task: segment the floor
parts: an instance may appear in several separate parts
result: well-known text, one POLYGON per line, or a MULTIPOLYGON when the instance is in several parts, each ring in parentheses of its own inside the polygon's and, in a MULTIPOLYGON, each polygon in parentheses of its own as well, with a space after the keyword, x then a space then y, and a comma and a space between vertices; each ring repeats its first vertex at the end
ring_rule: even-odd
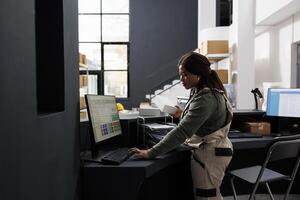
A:
MULTIPOLYGON (((257 194, 255 200, 270 200, 272 199, 268 196, 270 195, 265 194, 257 194)), ((290 194, 288 200, 300 200, 300 195, 295 195, 291 194, 291 196, 290 194)), ((248 200, 249 196, 250 195, 239 195, 238 198, 238 200, 248 200)), ((284 195, 274 195, 275 200, 282 200, 284 199, 284 195)), ((224 200, 232 200, 234 199, 233 196, 228 196, 224 197, 224 200)))

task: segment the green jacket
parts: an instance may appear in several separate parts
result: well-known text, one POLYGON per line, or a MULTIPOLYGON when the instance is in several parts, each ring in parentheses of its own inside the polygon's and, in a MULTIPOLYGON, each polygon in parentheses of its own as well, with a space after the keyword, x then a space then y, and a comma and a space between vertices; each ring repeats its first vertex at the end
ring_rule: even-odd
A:
POLYGON ((187 105, 182 114, 181 119, 177 127, 170 131, 159 143, 152 147, 149 151, 149 157, 152 158, 169 151, 175 148, 184 142, 188 138, 195 134, 202 137, 210 134, 224 126, 226 122, 227 111, 226 106, 225 100, 223 96, 220 92, 215 92, 215 96, 210 89, 205 89, 198 91, 195 89, 191 92, 195 91, 193 95, 191 95, 190 99, 187 105))

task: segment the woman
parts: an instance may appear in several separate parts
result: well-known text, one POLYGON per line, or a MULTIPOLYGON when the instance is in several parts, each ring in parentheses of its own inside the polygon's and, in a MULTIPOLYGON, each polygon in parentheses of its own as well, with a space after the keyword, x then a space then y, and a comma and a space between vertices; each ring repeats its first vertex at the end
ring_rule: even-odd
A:
POLYGON ((210 63, 205 56, 192 52, 184 55, 179 62, 179 73, 181 82, 186 89, 191 89, 190 98, 181 114, 181 119, 177 127, 171 131, 157 144, 150 149, 146 150, 141 150, 137 148, 133 148, 129 151, 137 156, 144 158, 153 158, 169 151, 184 143, 192 147, 191 169, 194 187, 194 191, 196 199, 223 199, 219 187, 220 187, 226 168, 230 162, 232 157, 232 145, 227 136, 232 118, 232 113, 230 104, 226 97, 225 89, 216 72, 210 69, 210 63))

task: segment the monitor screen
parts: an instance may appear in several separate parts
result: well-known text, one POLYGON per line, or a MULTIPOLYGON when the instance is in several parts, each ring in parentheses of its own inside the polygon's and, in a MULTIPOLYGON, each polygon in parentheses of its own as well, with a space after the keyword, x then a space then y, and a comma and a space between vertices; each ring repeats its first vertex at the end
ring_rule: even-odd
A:
POLYGON ((267 106, 267 110, 266 114, 269 116, 290 117, 300 117, 300 89, 274 89, 270 88, 268 91, 267 106))
POLYGON ((97 143, 110 138, 121 134, 121 127, 119 117, 117 110, 115 97, 113 96, 95 95, 85 95, 86 99, 88 112, 94 138, 95 143, 97 143))

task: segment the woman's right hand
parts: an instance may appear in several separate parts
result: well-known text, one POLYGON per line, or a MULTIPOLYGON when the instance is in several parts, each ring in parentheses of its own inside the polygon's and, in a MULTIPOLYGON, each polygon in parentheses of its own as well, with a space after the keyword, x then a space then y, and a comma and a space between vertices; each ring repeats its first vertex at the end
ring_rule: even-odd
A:
POLYGON ((180 107, 176 105, 175 107, 177 108, 176 112, 172 115, 174 118, 180 118, 181 115, 183 111, 180 107))
POLYGON ((142 150, 135 147, 134 148, 130 148, 128 152, 129 154, 142 158, 149 159, 148 151, 150 150, 142 150))

